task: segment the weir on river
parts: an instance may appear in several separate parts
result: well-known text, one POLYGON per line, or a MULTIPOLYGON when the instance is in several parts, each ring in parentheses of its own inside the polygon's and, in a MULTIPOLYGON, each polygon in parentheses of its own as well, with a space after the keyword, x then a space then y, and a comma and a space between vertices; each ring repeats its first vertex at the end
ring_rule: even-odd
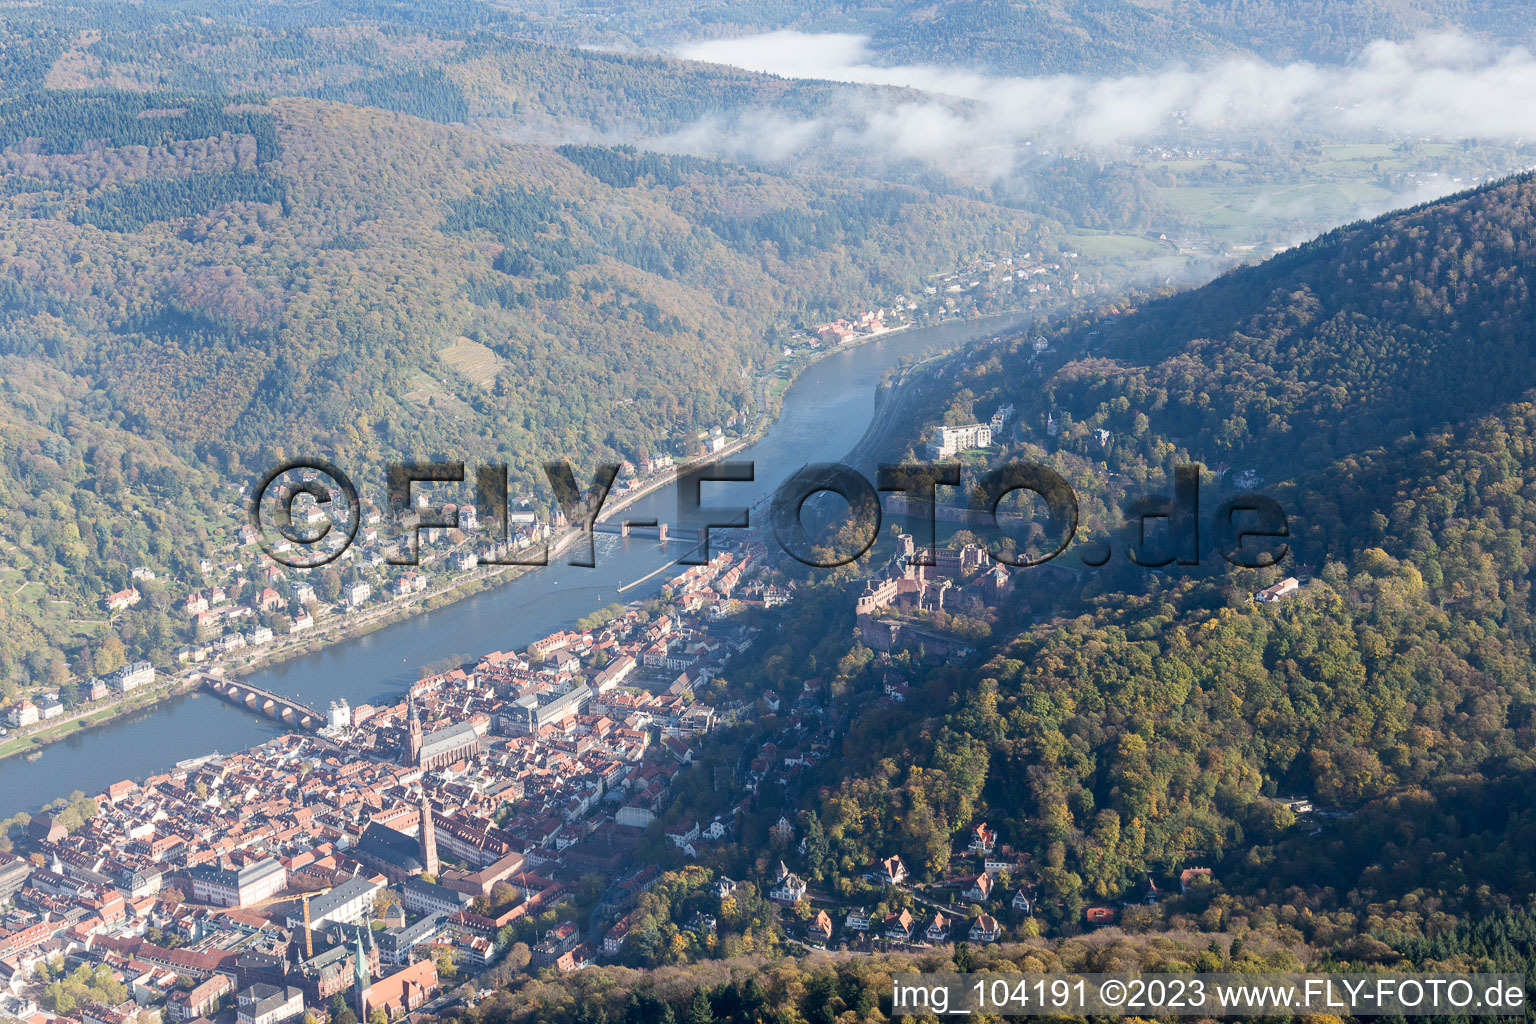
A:
MULTIPOLYGON (((694 535, 679 536, 675 524, 668 544, 637 536, 623 537, 601 532, 594 538, 596 567, 584 568, 556 561, 498 587, 252 674, 243 682, 271 694, 292 694, 312 709, 342 697, 354 705, 396 696, 418 679, 420 666, 452 657, 471 660, 488 651, 515 649, 564 628, 607 604, 649 597, 661 588, 671 562, 698 542, 694 535)), ((877 384, 900 360, 998 334, 1022 316, 957 322, 897 333, 871 343, 834 352, 807 369, 786 393, 780 415, 764 437, 730 458, 756 463, 755 481, 706 484, 705 505, 759 507, 785 479, 807 463, 838 461, 857 446, 872 419, 877 384)), ((16 757, 0 760, 0 817, 31 809, 74 790, 98 794, 112 783, 165 771, 178 761, 256 745, 286 730, 285 724, 249 713, 206 692, 194 691, 43 747, 33 760, 16 757)), ((676 487, 669 485, 633 503, 615 518, 676 523, 676 487)))

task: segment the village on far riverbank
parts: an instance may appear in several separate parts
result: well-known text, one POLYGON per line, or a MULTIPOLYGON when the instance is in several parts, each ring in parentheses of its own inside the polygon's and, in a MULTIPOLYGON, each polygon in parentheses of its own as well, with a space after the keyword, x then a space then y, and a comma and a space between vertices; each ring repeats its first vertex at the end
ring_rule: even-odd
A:
MULTIPOLYGON (((479 554, 487 545, 477 508, 470 504, 443 506, 442 512, 457 516, 458 528, 423 528, 418 567, 392 566, 403 534, 377 508, 365 505, 355 543, 332 565, 316 570, 290 570, 261 555, 258 534, 241 511, 246 488, 227 507, 234 533, 222 551, 200 561, 200 580, 173 579, 151 566, 134 567, 131 585, 102 599, 109 620, 152 605, 185 632, 185 642, 158 658, 133 657, 110 630, 93 657, 96 674, 57 685, 38 683, 0 710, 0 758, 35 755, 42 747, 188 692, 205 671, 238 676, 292 660, 511 581, 527 571, 523 566, 482 565, 479 554)), ((937 275, 924 298, 896 297, 891 303, 794 333, 777 362, 758 377, 756 416, 700 431, 690 452, 625 461, 599 519, 607 520, 670 483, 689 465, 727 457, 759 440, 775 420, 783 395, 802 372, 830 354, 919 327, 970 320, 999 302, 996 286, 1014 282, 1014 257, 1002 254, 957 273, 937 275), (965 278, 985 275, 986 285, 965 278)), ((550 518, 525 495, 509 512, 507 544, 499 551, 525 554, 546 543, 555 558, 582 534, 557 512, 550 518)), ((337 489, 328 511, 302 495, 294 502, 296 524, 316 528, 329 517, 336 523, 346 501, 337 489)), ((1036 301, 1048 293, 1059 265, 1042 265, 1019 271, 1018 280, 1036 301)))

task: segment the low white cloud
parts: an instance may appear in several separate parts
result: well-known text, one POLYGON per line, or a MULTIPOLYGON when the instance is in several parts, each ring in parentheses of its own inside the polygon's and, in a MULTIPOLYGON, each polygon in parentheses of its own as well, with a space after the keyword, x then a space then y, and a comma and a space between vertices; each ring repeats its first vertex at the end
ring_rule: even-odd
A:
POLYGON ((836 77, 844 69, 855 67, 863 63, 868 51, 867 36, 833 33, 810 34, 794 31, 775 31, 748 37, 691 43, 675 48, 674 53, 686 59, 728 65, 746 70, 792 78, 820 78, 844 81, 858 81, 852 78, 836 77))
POLYGON ((1492 49, 1458 34, 1431 34, 1405 42, 1376 42, 1347 65, 1271 64, 1249 59, 1221 61, 1205 67, 1108 78, 1069 76, 1022 78, 927 66, 876 65, 864 36, 781 31, 744 38, 693 43, 675 49, 679 56, 793 78, 908 88, 928 95, 868 95, 805 119, 751 111, 729 125, 713 123, 708 132, 681 133, 658 143, 788 161, 816 147, 845 146, 864 153, 925 162, 984 181, 1009 175, 1029 148, 1070 146, 1104 151, 1161 140, 1206 137, 1227 141, 1304 129, 1353 137, 1429 137, 1447 140, 1478 138, 1510 142, 1536 138, 1536 60, 1526 49, 1492 49))

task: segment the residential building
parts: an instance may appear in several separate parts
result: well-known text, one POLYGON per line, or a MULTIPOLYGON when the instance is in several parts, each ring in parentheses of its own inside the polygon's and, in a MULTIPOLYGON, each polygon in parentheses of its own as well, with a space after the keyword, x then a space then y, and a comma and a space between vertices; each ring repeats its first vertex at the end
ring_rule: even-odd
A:
MULTIPOLYGON (((371 918, 375 896, 383 887, 383 883, 359 875, 344 881, 330 890, 309 900, 309 919, 311 928, 319 928, 327 922, 335 921, 344 924, 362 924, 371 918)), ((301 907, 288 913, 286 923, 289 930, 303 927, 305 917, 301 907)))
POLYGON ((883 933, 888 940, 898 942, 910 942, 916 923, 909 910, 903 909, 900 913, 887 915, 883 923, 883 933))
POLYGON ((969 931, 969 939, 976 942, 995 942, 1000 938, 1002 931, 1001 926, 992 915, 983 914, 978 917, 972 925, 969 931))
POLYGON ((775 887, 770 891, 769 898, 774 901, 786 904, 792 904, 797 902, 806 895, 807 883, 797 875, 790 873, 783 876, 775 887))
POLYGON ((9 724, 13 727, 19 728, 36 724, 40 718, 40 713, 36 705, 28 699, 23 699, 7 708, 6 717, 9 724))
POLYGON ((293 986, 277 986, 265 983, 255 983, 237 994, 237 1019, 240 1024, 278 1024, 301 1017, 304 1012, 303 990, 293 986))
POLYGON ((130 587, 124 590, 114 593, 105 598, 103 603, 107 610, 114 612, 124 610, 138 604, 142 596, 136 587, 130 587))
POLYGON ((1185 891, 1198 880, 1204 879, 1208 881, 1213 878, 1212 868, 1204 867, 1194 867, 1181 870, 1179 878, 1181 892, 1185 891))
POLYGON ((1104 906, 1093 906, 1085 909, 1085 919, 1088 924, 1094 926, 1100 926, 1112 923, 1116 914, 1112 908, 1104 906))
POLYGON ((146 661, 139 661, 122 666, 108 677, 110 683, 121 692, 128 693, 153 683, 155 679, 155 670, 152 664, 146 661))
POLYGON ((1273 603, 1293 595, 1298 592, 1300 584, 1296 577, 1287 577, 1278 583, 1253 593, 1253 599, 1261 603, 1273 603))
POLYGON ((973 423, 957 426, 938 426, 933 428, 930 444, 930 449, 935 458, 942 459, 948 458, 962 451, 990 447, 993 429, 987 424, 973 423))
POLYGON ((899 885, 907 879, 908 872, 899 855, 894 855, 882 861, 867 877, 876 884, 899 885))
POLYGON ((992 853, 995 846, 997 837, 995 832, 988 828, 987 824, 984 822, 977 825, 973 830, 968 849, 971 853, 984 855, 992 853))
POLYGON ((236 869, 209 865, 200 865, 189 870, 187 874, 192 883, 192 901, 225 907, 240 907, 261 901, 283 889, 287 881, 287 872, 282 863, 269 857, 236 869))
POLYGON ((217 1011, 220 1003, 233 989, 233 982, 229 975, 222 973, 215 973, 190 989, 173 992, 166 1002, 166 1016, 172 1021, 181 1024, 202 1017, 212 1018, 217 1011))

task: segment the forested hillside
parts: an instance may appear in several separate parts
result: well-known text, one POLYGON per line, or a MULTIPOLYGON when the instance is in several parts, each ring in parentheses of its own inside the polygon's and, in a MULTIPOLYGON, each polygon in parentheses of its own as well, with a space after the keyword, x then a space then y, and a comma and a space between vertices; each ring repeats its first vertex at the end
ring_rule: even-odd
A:
POLYGON ((659 56, 601 52, 547 45, 531 40, 531 23, 505 6, 455 2, 410 10, 391 4, 325 2, 297 8, 267 4, 124 4, 86 0, 41 9, 26 3, 0 3, 0 31, 12 60, 0 63, 6 90, 110 88, 142 90, 167 88, 230 95, 247 92, 329 100, 388 109, 446 123, 472 123, 524 141, 601 140, 666 133, 747 102, 773 106, 784 115, 807 113, 848 88, 821 83, 798 83, 724 67, 692 64, 659 56))
POLYGON ((1296 479, 1343 455, 1436 429, 1516 399, 1529 387, 1536 359, 1526 339, 1535 316, 1531 303, 1532 211, 1536 182, 1524 175, 1475 192, 1335 231, 1257 266, 1232 271, 1202 288, 1147 303, 1133 315, 1093 315, 1062 325, 1049 336, 1055 352, 1038 360, 1031 345, 1020 344, 966 378, 951 411, 962 416, 1000 399, 1020 403, 1019 444, 1044 443, 1048 416, 1058 426, 1052 449, 1110 463, 1137 478, 1156 473, 1177 456, 1256 470, 1270 480, 1296 479), (1097 430, 1112 438, 1101 448, 1097 430), (1009 377, 1029 387, 1009 387, 1009 377))
POLYGON ((1534 24, 1529 6, 1507 0, 1435 0, 1410 4, 1379 0, 1340 4, 1319 0, 1185 0, 1173 3, 1142 0, 1074 4, 1068 0, 963 0, 790 4, 772 0, 629 3, 609 0, 596 6, 608 16, 600 29, 577 22, 565 30, 577 33, 615 35, 659 43, 685 38, 728 36, 786 28, 866 34, 885 63, 959 65, 1015 74, 1136 72, 1177 63, 1247 55, 1278 63, 1300 60, 1343 62, 1377 39, 1402 39, 1421 32, 1456 30, 1518 46, 1528 42, 1534 24))
MULTIPOLYGON (((1529 6, 1512 0, 1431 0, 1410 5, 1383 0, 1336 4, 1320 0, 1184 0, 1174 3, 1132 0, 1097 3, 1008 0, 890 0, 856 5, 830 2, 791 4, 776 0, 664 2, 660 0, 601 0, 574 8, 528 3, 491 4, 456 0, 416 9, 377 0, 329 0, 292 7, 254 2, 122 3, 111 0, 69 0, 47 8, 10 4, 11 18, 41 27, 39 50, 7 51, 0 66, 10 72, 42 75, 81 30, 136 30, 159 21, 166 27, 160 38, 168 48, 208 34, 208 25, 194 27, 193 19, 213 19, 242 29, 224 31, 224 41, 235 50, 256 46, 274 63, 274 74, 304 55, 303 28, 318 25, 337 25, 338 56, 361 58, 364 64, 406 57, 366 45, 367 34, 354 31, 367 23, 393 23, 404 32, 457 33, 500 45, 509 40, 663 49, 688 40, 788 29, 866 34, 886 63, 959 65, 1013 74, 1121 73, 1234 56, 1284 63, 1299 60, 1341 63, 1377 39, 1402 40, 1419 33, 1454 30, 1508 45, 1525 45, 1535 24, 1529 6), (278 34, 267 40, 245 38, 254 26, 278 34)), ((406 72, 392 82, 382 76, 363 87, 373 92, 415 91, 419 103, 435 92, 442 112, 454 106, 453 78, 422 72, 406 72)), ((181 51, 188 60, 181 75, 209 83, 227 72, 205 60, 220 53, 181 51)))
MULTIPOLYGON (((1489 914, 1526 906, 1536 869, 1531 844, 1536 707, 1532 502, 1536 500, 1536 393, 1530 392, 1528 229, 1536 183, 1525 178, 1348 229, 1190 293, 1060 326, 1042 354, 1032 333, 1001 349, 957 360, 929 415, 964 422, 1014 402, 1019 418, 990 457, 1041 459, 1068 475, 1083 497, 1086 532, 1112 540, 1116 558, 1099 570, 1024 571, 1009 599, 988 607, 959 595, 924 623, 963 636, 973 655, 881 654, 860 641, 848 584, 807 576, 780 635, 823 640, 778 642, 735 665, 718 686, 748 700, 795 674, 832 726, 826 754, 784 788, 758 789, 719 870, 752 876, 781 816, 790 816, 807 841, 788 861, 814 885, 858 902, 883 898, 861 879, 866 866, 896 852, 921 880, 966 877, 966 835, 983 820, 1029 859, 1024 879, 1037 895, 1033 917, 1016 921, 1014 935, 1074 935, 1089 904, 1119 906, 1192 865, 1212 866, 1218 887, 1120 914, 1131 931, 1178 931, 1196 921, 1244 940, 1306 944, 1317 958, 1384 963, 1473 954, 1489 914), (1277 569, 1237 570, 1211 555, 1207 565, 1150 572, 1127 562, 1116 526, 1123 497, 1169 488, 1173 462, 1206 459, 1207 511, 1244 464, 1264 467, 1261 487, 1291 512, 1293 555, 1277 569), (1293 598, 1256 604, 1250 593, 1292 573, 1306 581, 1293 598), (1331 813, 1298 817, 1284 800, 1300 796, 1331 813), (910 688, 902 703, 887 697, 893 677, 910 688)), ((704 821, 725 807, 706 782, 766 742, 795 743, 778 715, 736 728, 701 764, 678 812, 704 821)))
MULTIPOLYGON (((1046 462, 1078 489, 1081 535, 1111 546, 1102 568, 1076 556, 987 585, 975 572, 938 607, 899 610, 920 641, 875 643, 898 609, 855 617, 859 588, 896 545, 890 521, 871 559, 830 573, 777 566, 788 604, 748 614, 750 649, 698 687, 723 724, 697 743, 632 857, 667 870, 635 899, 621 965, 529 980, 529 946, 568 911, 524 915, 488 983, 516 987, 451 1010, 460 1023, 876 1020, 893 973, 918 967, 1098 970, 1374 966, 1536 970, 1536 599, 1535 178, 1527 176, 1341 230, 1190 292, 1138 296, 904 373, 916 416, 890 454, 926 459, 927 427, 1000 419, 993 445, 962 456, 973 472, 1014 458, 1046 462), (1175 464, 1201 462, 1206 511, 1232 492, 1262 490, 1290 511, 1290 558, 1275 568, 1132 565, 1121 520, 1136 495, 1170 491, 1175 464), (823 907, 884 917, 960 906, 966 924, 996 915, 1004 942, 892 957, 802 958, 807 921, 823 907), (803 878, 812 897, 779 909, 766 897, 785 871, 803 878), (687 855, 667 827, 720 823, 687 855), (1292 574, 1302 581, 1286 599, 1259 603, 1254 592, 1292 574), (1001 869, 970 844, 986 822, 1001 869), (1088 908, 1106 911, 1119 927, 1089 934, 1088 908), (895 855, 911 876, 892 883, 876 867, 895 855)), ((795 329, 906 295, 973 288, 967 267, 1083 266, 1063 255, 1106 228, 1157 235, 1171 175, 1056 153, 1030 213, 939 181, 932 190, 826 161, 780 170, 610 145, 769 106, 793 119, 849 101, 842 88, 540 41, 628 41, 782 27, 870 32, 890 60, 975 59, 1004 71, 1100 72, 1244 53, 1341 60, 1364 40, 1451 26, 1505 40, 1531 30, 1531 12, 1514 4, 957 3, 839 6, 596 4, 565 12, 455 1, 412 12, 373 0, 294 6, 197 3, 0 5, 0 692, 68 682, 144 656, 164 663, 189 626, 162 586, 108 617, 101 598, 134 583, 136 566, 200 582, 202 558, 233 558, 239 488, 284 457, 324 456, 380 496, 383 463, 408 458, 510 463, 513 494, 534 492, 544 459, 594 462, 697 450, 699 430, 755 424, 767 397, 763 376, 795 329)), ((576 886, 583 916, 603 886, 576 886)))
MULTIPOLYGON (((1020 213, 904 187, 750 171, 733 165, 592 147, 551 148, 503 143, 482 132, 340 101, 100 88, 32 90, 0 101, 0 268, 4 443, 0 487, 10 563, 81 620, 140 563, 190 578, 237 524, 224 506, 263 469, 284 456, 326 455, 378 492, 383 459, 432 455, 511 462, 514 494, 534 485, 540 460, 565 455, 580 464, 647 451, 687 453, 697 430, 733 424, 744 429, 761 410, 753 375, 775 360, 790 327, 881 302, 975 252, 1048 244, 1053 225, 1020 213)), ((4 679, 61 680, 102 636, 40 633, 17 603, 5 617, 4 679)), ((179 640, 164 607, 133 610, 117 628, 128 654, 162 654, 179 640)))
MULTIPOLYGON (((1307 950, 1252 933, 1239 940, 1219 928, 1219 908, 1205 927, 1193 916, 1186 931, 1150 940, 1113 931, 1053 942, 980 946, 963 943, 916 954, 878 953, 867 956, 811 956, 773 961, 751 956, 736 956, 709 963, 642 971, 607 965, 536 979, 510 991, 499 991, 473 1008, 454 1008, 451 1018, 473 1024, 711 1024, 824 1024, 943 1018, 890 1013, 893 983, 914 972, 1187 973, 1192 971, 1281 972, 1328 965, 1452 971, 1529 971, 1536 958, 1536 916, 1527 911, 1495 913, 1476 925, 1453 928, 1433 940, 1405 942, 1407 954, 1400 958, 1379 940, 1364 939, 1353 946, 1360 955, 1338 961, 1308 961, 1298 954, 1307 950)), ((1302 915, 1308 908, 1291 906, 1292 915, 1302 915)), ((1334 1020, 1327 1014, 1308 1019, 1334 1020)))

